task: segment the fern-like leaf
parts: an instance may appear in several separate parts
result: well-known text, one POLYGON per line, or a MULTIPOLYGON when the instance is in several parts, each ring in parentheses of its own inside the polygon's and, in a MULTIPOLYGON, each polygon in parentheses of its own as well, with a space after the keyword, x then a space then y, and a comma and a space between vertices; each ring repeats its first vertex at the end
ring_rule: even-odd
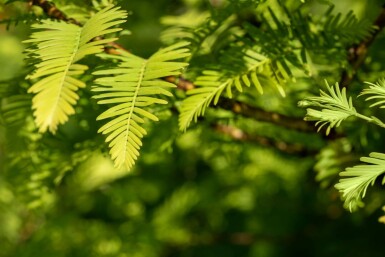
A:
POLYGON ((317 107, 322 110, 318 110, 311 108, 307 108, 307 112, 305 120, 312 121, 317 121, 315 125, 320 125, 318 130, 320 130, 323 126, 327 125, 326 134, 329 134, 331 128, 339 126, 342 121, 351 116, 358 115, 352 103, 352 97, 347 97, 345 88, 340 89, 338 83, 335 84, 334 88, 326 82, 327 92, 320 90, 320 97, 309 97, 298 103, 302 107, 306 107, 310 106, 317 107))
POLYGON ((360 95, 360 96, 364 95, 368 95, 370 96, 366 98, 366 101, 372 100, 376 101, 369 107, 380 106, 380 108, 385 108, 385 79, 380 79, 376 84, 368 82, 366 82, 369 86, 370 84, 369 88, 363 90, 363 91, 360 95))
POLYGON ((324 25, 323 31, 326 35, 329 41, 340 40, 341 42, 351 44, 352 42, 355 43, 369 36, 371 32, 373 32, 374 28, 369 20, 365 19, 359 20, 355 15, 353 11, 349 11, 347 14, 343 15, 340 13, 333 15, 329 15, 335 7, 331 5, 331 8, 325 13, 324 17, 328 17, 324 25))
MULTIPOLYGON (((367 157, 363 157, 359 160, 368 164, 363 165, 359 165, 352 167, 348 168, 343 172, 339 173, 341 177, 348 177, 340 179, 339 183, 335 186, 342 194, 345 201, 345 207, 350 209, 350 212, 354 210, 362 204, 361 200, 365 196, 367 189, 369 185, 373 185, 376 179, 381 175, 385 173, 385 154, 381 153, 372 153, 367 157)), ((382 179, 382 184, 385 184, 385 178, 382 179)))
POLYGON ((179 123, 179 127, 181 131, 185 131, 193 119, 196 123, 198 117, 204 115, 206 109, 214 99, 214 105, 217 103, 221 94, 226 88, 230 88, 233 83, 232 79, 227 79, 222 81, 220 73, 216 71, 208 70, 207 71, 203 71, 203 75, 197 78, 194 85, 198 87, 187 92, 188 96, 183 102, 180 110, 179 123))
POLYGON ((209 16, 209 12, 204 12, 201 10, 198 11, 193 9, 181 15, 175 16, 166 16, 160 19, 162 24, 167 27, 162 33, 160 37, 162 42, 167 43, 173 43, 179 40, 193 41, 192 40, 194 37, 194 30, 208 20, 209 16))
POLYGON ((40 132, 44 132, 48 130, 55 133, 59 124, 63 124, 68 120, 68 116, 75 113, 74 107, 79 97, 76 91, 80 88, 85 87, 85 83, 75 77, 82 74, 88 69, 88 66, 76 63, 87 55, 95 54, 103 51, 104 44, 117 40, 114 38, 91 41, 95 38, 103 35, 121 30, 122 29, 112 27, 123 22, 127 12, 119 10, 119 8, 111 6, 97 13, 88 20, 83 27, 57 21, 45 20, 40 24, 36 24, 31 27, 39 31, 33 33, 30 39, 24 42, 34 44, 35 49, 30 49, 38 61, 35 66, 36 70, 27 77, 30 79, 39 79, 29 90, 29 93, 34 93, 33 101, 33 105, 35 120, 40 132))
POLYGON ((27 116, 31 114, 31 108, 30 110, 31 102, 31 96, 28 94, 17 94, 4 98, 0 106, 0 115, 4 120, 5 124, 10 125, 15 125, 15 124, 23 122, 27 116))
POLYGON ((94 98, 99 99, 98 104, 113 104, 113 106, 99 116, 97 120, 112 119, 100 128, 99 133, 108 134, 105 142, 110 142, 110 153, 117 167, 124 165, 130 169, 139 155, 139 150, 142 144, 142 137, 146 134, 146 130, 141 126, 145 122, 144 117, 157 122, 158 118, 147 109, 154 104, 165 104, 168 102, 155 96, 160 95, 173 96, 167 89, 175 87, 174 84, 161 80, 162 77, 179 75, 181 71, 188 63, 174 61, 191 55, 186 47, 188 43, 182 42, 163 49, 155 53, 147 60, 143 59, 132 54, 122 52, 122 55, 115 57, 121 60, 119 67, 113 69, 98 71, 93 74, 98 75, 102 75, 106 77, 98 78, 95 82, 99 85, 92 90, 99 93, 94 98))
POLYGON ((272 61, 272 60, 250 49, 243 57, 244 64, 246 66, 245 70, 238 72, 222 70, 209 70, 203 71, 202 75, 198 77, 194 83, 195 88, 187 92, 188 97, 182 102, 179 119, 179 128, 184 132, 193 120, 196 122, 199 116, 203 116, 207 107, 213 102, 215 106, 223 92, 226 92, 227 97, 232 98, 233 96, 232 90, 235 87, 238 92, 242 92, 244 86, 249 87, 253 85, 260 94, 263 94, 263 88, 260 80, 261 74, 265 78, 269 78, 269 82, 273 83, 281 94, 284 95, 284 91, 280 84, 290 78, 289 75, 286 71, 281 62, 275 62, 276 69, 272 61))

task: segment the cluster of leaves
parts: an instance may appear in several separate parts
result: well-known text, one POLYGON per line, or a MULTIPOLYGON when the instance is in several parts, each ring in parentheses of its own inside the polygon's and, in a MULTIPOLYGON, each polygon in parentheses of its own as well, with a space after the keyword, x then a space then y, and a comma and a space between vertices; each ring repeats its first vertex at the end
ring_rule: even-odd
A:
MULTIPOLYGON (((383 178, 385 167, 381 130, 385 127, 381 110, 385 105, 385 79, 370 84, 358 95, 370 102, 355 100, 354 89, 327 84, 319 96, 308 97, 300 103, 308 109, 305 120, 313 123, 333 137, 329 140, 318 134, 309 126, 302 130, 286 124, 299 121, 302 127, 304 111, 294 104, 318 89, 319 81, 339 81, 342 68, 348 65, 347 49, 370 36, 374 29, 368 20, 357 18, 352 12, 338 13, 328 1, 269 0, 178 1, 186 5, 176 10, 177 16, 164 16, 162 21, 166 28, 160 36, 164 46, 143 58, 123 49, 131 49, 130 42, 117 41, 123 29, 134 25, 125 21, 131 4, 143 1, 103 0, 93 1, 57 0, 52 7, 65 12, 67 20, 50 17, 37 7, 31 8, 23 3, 24 13, 1 22, 20 21, 34 22, 30 38, 24 41, 28 45, 25 68, 18 76, 0 84, 0 256, 35 256, 37 248, 40 254, 48 256, 210 256, 213 252, 222 256, 292 256, 317 254, 322 256, 366 253, 371 256, 383 256, 370 246, 383 237, 369 237, 373 229, 367 229, 356 249, 337 240, 330 241, 330 231, 350 242, 355 239, 348 227, 356 229, 364 219, 356 219, 365 212, 352 216, 344 214, 341 203, 333 201, 337 192, 314 189, 313 176, 309 171, 313 168, 318 172, 316 178, 324 188, 335 184, 345 201, 345 207, 352 211, 361 206, 369 187, 383 178), (305 149, 301 154, 291 155, 277 151, 290 148, 290 143, 305 149), (174 82, 179 85, 187 80, 190 90, 176 89, 174 82), (333 222, 340 217, 344 217, 344 223, 333 222), (274 150, 263 148, 267 145, 276 146, 274 150), (357 126, 359 118, 367 122, 357 126), (199 120, 200 125, 187 129, 199 120), (316 163, 313 152, 319 152, 316 163)), ((379 197, 368 206, 369 211, 379 209, 379 197)), ((48 1, 28 1, 35 3, 52 3, 48 1)), ((7 1, 13 5, 23 1, 7 1)), ((369 57, 366 69, 371 70, 369 57)))
MULTIPOLYGON (((68 123, 71 116, 80 115, 83 107, 79 102, 85 99, 91 110, 95 105, 98 112, 92 117, 98 120, 110 120, 97 131, 106 137, 111 157, 117 168, 131 169, 138 158, 148 128, 147 120, 158 121, 157 104, 163 104, 171 112, 178 110, 179 130, 186 131, 193 121, 207 114, 211 105, 217 105, 221 98, 251 99, 257 101, 264 98, 260 95, 272 90, 283 96, 296 94, 295 81, 312 81, 324 76, 339 73, 342 64, 346 64, 346 48, 368 37, 373 31, 371 23, 364 19, 360 20, 351 12, 345 14, 335 13, 332 5, 323 13, 314 16, 304 8, 307 4, 297 0, 291 6, 279 1, 275 2, 276 8, 271 7, 268 1, 256 0, 221 1, 202 12, 197 8, 178 16, 164 18, 163 23, 168 26, 161 38, 166 46, 145 59, 123 50, 115 42, 122 25, 127 17, 127 12, 111 5, 111 1, 93 2, 97 12, 82 16, 83 26, 66 21, 44 19, 32 26, 33 32, 28 40, 23 42, 30 44, 27 54, 28 61, 32 63, 33 70, 27 77, 31 82, 28 91, 33 97, 24 93, 7 98, 3 104, 2 110, 7 120, 21 120, 20 113, 26 113, 31 100, 35 125, 40 133, 57 133, 63 125, 68 123), (167 81, 166 77, 178 77, 182 74, 193 82, 194 88, 185 93, 177 92, 179 98, 169 105, 175 85, 167 81), (324 63, 329 65, 327 74, 321 74, 324 63), (332 57, 336 59, 332 66, 324 61, 332 57), (93 94, 96 104, 88 100, 89 92, 93 94)), ((317 121, 318 128, 327 127, 327 134, 332 129, 340 126, 341 122, 353 116, 384 127, 379 118, 358 113, 347 93, 336 84, 333 88, 327 84, 327 91, 321 91, 321 97, 310 97, 300 103, 304 106, 318 107, 308 109, 306 120, 317 121)), ((364 176, 362 172, 348 170, 340 175, 351 177, 341 181, 337 186, 346 199, 347 206, 353 209, 365 194, 367 186, 375 180, 379 173, 358 184, 355 180, 352 187, 350 183, 354 177, 364 176)), ((384 104, 384 81, 380 82, 363 91, 361 95, 369 95, 368 100, 376 100, 372 107, 384 104)), ((382 158, 378 153, 363 161, 371 163, 382 158)), ((74 169, 70 160, 71 165, 63 170, 74 169)), ((313 91, 309 85, 305 89, 313 91)))
POLYGON ((192 120, 196 121, 199 116, 203 116, 207 107, 212 103, 216 105, 220 96, 225 92, 228 99, 233 97, 233 87, 239 92, 243 92, 245 87, 249 87, 253 84, 259 93, 263 94, 265 86, 273 86, 283 97, 289 89, 284 86, 297 78, 306 77, 312 75, 314 62, 310 59, 316 55, 318 59, 320 55, 331 57, 344 52, 344 49, 352 43, 364 39, 374 30, 368 20, 359 20, 350 12, 344 16, 340 14, 333 14, 333 5, 317 18, 309 14, 303 14, 302 4, 290 11, 284 4, 279 3, 283 17, 278 17, 275 10, 265 7, 261 1, 240 1, 230 1, 219 10, 215 9, 192 21, 189 17, 194 15, 194 10, 179 19, 169 17, 164 23, 169 26, 164 35, 165 42, 174 42, 182 39, 192 42, 191 47, 192 55, 189 69, 196 72, 191 76, 197 88, 187 92, 188 96, 181 105, 179 125, 181 130, 186 130, 192 120), (255 15, 253 11, 261 11, 262 15, 255 15), (206 64, 202 67, 202 59, 206 64), (248 17, 245 22, 244 15, 248 17), (239 10, 234 14, 234 9, 239 10))
MULTIPOLYGON (((85 88, 86 84, 77 77, 90 67, 76 63, 88 55, 94 55, 102 52, 104 46, 116 40, 118 38, 100 38, 104 35, 120 31, 120 28, 110 28, 123 22, 127 14, 115 7, 109 6, 92 16, 82 27, 58 21, 45 21, 32 27, 39 31, 33 33, 30 40, 24 42, 34 44, 29 51, 32 58, 36 58, 35 70, 27 77, 32 80, 38 79, 28 91, 35 94, 32 100, 36 125, 41 133, 48 131, 55 133, 59 124, 63 124, 68 121, 68 117, 76 112, 74 107, 80 96, 75 92, 81 88, 85 88), (58 52, 58 48, 63 50, 58 52)), ((144 109, 154 104, 164 104, 168 101, 151 96, 158 94, 172 96, 166 89, 175 86, 159 79, 166 76, 178 75, 187 64, 182 62, 171 62, 177 59, 185 58, 189 55, 184 43, 180 43, 161 50, 146 60, 132 54, 121 52, 119 56, 113 58, 119 62, 116 68, 102 70, 92 73, 96 75, 107 75, 114 74, 114 77, 98 78, 95 83, 101 85, 92 90, 97 93, 94 98, 99 99, 98 104, 117 104, 100 115, 97 119, 115 118, 99 130, 103 134, 111 134, 105 141, 110 142, 112 158, 118 168, 125 164, 127 168, 131 167, 139 154, 141 139, 146 132, 141 125, 144 121, 140 116, 157 121, 157 117, 144 109)))
MULTIPOLYGON (((346 88, 341 89, 337 82, 333 88, 326 83, 327 92, 321 91, 320 96, 314 97, 309 97, 305 100, 300 102, 300 106, 307 107, 307 113, 305 119, 311 121, 316 121, 316 125, 320 125, 319 129, 327 125, 326 133, 328 134, 332 128, 338 127, 345 120, 350 117, 356 117, 385 128, 385 124, 378 118, 374 116, 366 116, 359 113, 353 105, 352 97, 348 97, 346 93, 346 88)), ((368 164, 345 168, 347 169, 339 174, 343 177, 335 187, 342 193, 342 196, 345 200, 345 206, 352 211, 363 205, 361 199, 365 196, 368 186, 374 184, 377 178, 385 173, 385 154, 373 152, 367 157, 363 157, 359 160, 368 164)), ((366 100, 375 102, 369 106, 372 107, 379 106, 384 109, 385 97, 385 80, 381 79, 376 83, 366 83, 370 86, 361 92, 360 96, 367 96, 366 100)), ((385 184, 384 178, 381 184, 385 184)))

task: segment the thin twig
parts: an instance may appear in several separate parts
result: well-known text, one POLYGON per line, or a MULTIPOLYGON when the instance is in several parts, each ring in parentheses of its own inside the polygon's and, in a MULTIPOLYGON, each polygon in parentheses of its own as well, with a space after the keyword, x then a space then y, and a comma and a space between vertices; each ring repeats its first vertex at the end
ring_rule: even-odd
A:
POLYGON ((178 89, 180 89, 184 91, 187 91, 195 88, 195 86, 192 82, 181 77, 170 76, 162 78, 166 81, 167 81, 176 85, 178 89))
POLYGON ((55 6, 55 4, 49 1, 45 0, 30 0, 29 3, 30 6, 34 5, 36 6, 40 6, 43 10, 46 15, 50 17, 58 20, 62 20, 72 24, 81 25, 79 22, 72 18, 66 17, 68 16, 55 6))
POLYGON ((226 98, 220 98, 218 105, 221 108, 228 110, 230 110, 235 113, 241 115, 245 117, 252 118, 257 120, 262 121, 273 123, 287 128, 304 132, 312 132, 316 131, 315 127, 311 123, 307 122, 302 119, 293 117, 286 116, 275 112, 269 112, 257 107, 254 107, 239 101, 233 100, 226 98))

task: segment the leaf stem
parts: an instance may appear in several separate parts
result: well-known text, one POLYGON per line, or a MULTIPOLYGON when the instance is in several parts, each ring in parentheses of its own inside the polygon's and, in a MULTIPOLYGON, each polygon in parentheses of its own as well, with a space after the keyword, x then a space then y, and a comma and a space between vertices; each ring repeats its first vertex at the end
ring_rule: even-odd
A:
POLYGON ((383 128, 385 128, 385 123, 384 123, 380 120, 377 118, 373 116, 369 117, 359 113, 355 113, 354 115, 359 118, 367 121, 371 123, 373 123, 383 128))

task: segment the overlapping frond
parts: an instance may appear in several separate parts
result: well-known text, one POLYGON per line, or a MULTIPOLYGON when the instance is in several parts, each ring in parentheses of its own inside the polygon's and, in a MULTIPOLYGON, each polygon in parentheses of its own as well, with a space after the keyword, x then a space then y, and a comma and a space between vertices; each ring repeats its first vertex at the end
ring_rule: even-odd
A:
MULTIPOLYGON (((368 164, 354 166, 346 169, 345 171, 340 173, 340 176, 347 177, 340 179, 339 183, 335 186, 342 194, 345 201, 345 207, 350 209, 350 212, 354 210, 362 204, 361 200, 365 196, 367 189, 369 185, 373 185, 377 178, 381 175, 385 173, 385 154, 381 153, 374 153, 369 154, 369 157, 363 157, 359 160, 368 164)), ((382 179, 382 184, 385 184, 385 178, 382 179)))
POLYGON ((334 87, 330 86, 326 81, 327 92, 320 90, 320 96, 314 97, 309 97, 299 103, 300 106, 304 107, 308 107, 310 106, 319 108, 320 110, 315 109, 311 108, 307 108, 307 112, 305 120, 312 121, 317 121, 315 125, 319 125, 319 131, 323 126, 327 125, 326 135, 330 132, 330 129, 334 127, 338 127, 342 121, 349 117, 357 114, 356 110, 353 105, 351 96, 348 98, 346 94, 346 88, 340 88, 337 82, 334 87))
POLYGON ((95 81, 98 85, 92 90, 98 94, 94 97, 99 100, 97 104, 109 104, 113 106, 99 116, 97 120, 112 119, 101 127, 98 131, 104 134, 108 134, 105 142, 110 142, 110 153, 114 161, 116 167, 126 166, 128 169, 132 166, 139 155, 139 150, 142 144, 142 137, 147 134, 143 126, 146 118, 155 121, 159 120, 156 116, 150 112, 150 107, 155 104, 165 104, 168 102, 155 96, 158 95, 172 96, 168 89, 176 86, 174 84, 161 80, 162 77, 179 75, 181 71, 188 63, 175 61, 190 56, 189 51, 186 47, 188 43, 182 42, 160 50, 154 54, 147 60, 128 53, 122 53, 122 55, 117 57, 120 61, 119 67, 95 72, 94 74, 104 76, 95 81))
POLYGON ((198 54, 203 55, 211 53, 219 49, 223 44, 235 39, 233 38, 244 34, 238 23, 235 13, 245 11, 250 11, 256 8, 260 3, 266 0, 230 0, 228 1, 224 1, 217 4, 213 3, 213 5, 220 8, 210 8, 209 11, 204 12, 200 9, 190 10, 190 11, 178 16, 168 16, 163 18, 162 23, 168 28, 163 31, 161 38, 162 38, 163 42, 170 43, 180 40, 185 40, 191 42, 190 48, 193 55, 198 54))
POLYGON ((179 40, 186 40, 191 41, 194 36, 194 30, 198 27, 205 23, 209 17, 209 12, 200 11, 193 9, 183 14, 176 16, 166 16, 161 19, 162 24, 167 27, 161 34, 160 38, 162 42, 167 43, 173 43, 179 40))
MULTIPOLYGON (((305 57, 304 59, 306 47, 301 42, 301 37, 306 37, 306 40, 315 41, 319 41, 319 39, 314 38, 308 39, 308 34, 312 35, 309 24, 301 25, 294 24, 292 25, 287 23, 286 19, 277 16, 275 12, 269 8, 267 13, 264 14, 261 18, 261 26, 256 26, 255 24, 247 23, 243 24, 242 28, 245 30, 246 36, 240 38, 240 41, 256 50, 269 58, 277 64, 273 70, 280 70, 288 74, 290 78, 294 78, 288 65, 301 68, 300 69, 304 70, 304 63, 308 62, 305 57), (294 30, 300 30, 300 33, 296 34, 294 30)), ((297 16, 288 11, 289 19, 297 16)))
POLYGON ((338 47, 362 40, 368 36, 373 32, 374 28, 369 20, 365 19, 358 19, 352 10, 346 14, 338 13, 334 13, 334 5, 330 3, 330 7, 321 15, 305 15, 301 12, 301 8, 295 11, 288 10, 285 6, 282 6, 291 24, 287 25, 278 19, 274 19, 275 23, 279 23, 278 28, 283 28, 290 31, 293 37, 299 39, 303 46, 315 50, 322 50, 317 48, 323 48, 338 47), (305 19, 308 22, 304 22, 305 19))
POLYGON ((320 183, 321 187, 325 188, 330 186, 337 179, 339 172, 349 166, 356 164, 357 157, 352 151, 352 146, 348 139, 342 137, 341 139, 328 142, 327 146, 322 149, 318 154, 316 158, 317 161, 313 169, 317 172, 316 181, 320 183))
POLYGON ((82 74, 88 69, 88 66, 76 63, 87 55, 95 54, 103 51, 103 45, 116 39, 112 38, 99 40, 94 38, 120 30, 121 29, 112 27, 123 22, 127 15, 125 11, 120 10, 116 7, 110 6, 97 13, 88 20, 83 27, 57 21, 45 20, 40 24, 36 24, 32 26, 38 32, 34 32, 26 43, 34 43, 31 52, 38 62, 35 66, 34 72, 27 77, 33 80, 37 79, 36 83, 28 91, 35 94, 33 98, 33 105, 35 120, 40 132, 44 132, 50 130, 53 134, 57 129, 58 125, 64 123, 68 120, 68 116, 75 113, 74 107, 79 97, 76 91, 80 88, 85 87, 85 83, 75 77, 82 74))
POLYGON ((337 13, 333 14, 333 5, 322 14, 303 13, 303 8, 290 9, 282 3, 279 4, 283 11, 282 13, 270 9, 259 17, 261 26, 257 26, 247 23, 242 27, 245 31, 254 42, 262 48, 262 53, 273 59, 279 57, 302 69, 302 64, 309 64, 309 57, 308 53, 327 56, 334 57, 338 54, 345 58, 343 49, 355 42, 362 40, 373 32, 373 27, 369 21, 365 19, 359 20, 352 11, 346 14, 337 13))

